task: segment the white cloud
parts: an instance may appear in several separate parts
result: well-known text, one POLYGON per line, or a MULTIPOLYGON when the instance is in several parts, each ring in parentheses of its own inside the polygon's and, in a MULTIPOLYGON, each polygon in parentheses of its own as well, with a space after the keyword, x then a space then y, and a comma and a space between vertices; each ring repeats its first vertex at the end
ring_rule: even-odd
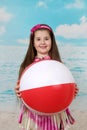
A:
POLYGON ((29 43, 29 39, 17 39, 17 41, 18 43, 27 44, 29 43))
POLYGON ((4 34, 6 31, 6 30, 5 26, 0 26, 0 35, 4 34))
POLYGON ((6 13, 6 8, 2 7, 1 9, 0 7, 0 22, 6 22, 10 21, 13 16, 13 15, 7 12, 6 13))
POLYGON ((80 18, 81 23, 86 23, 87 21, 87 17, 83 16, 80 18))
POLYGON ((37 4, 37 7, 42 7, 47 8, 47 4, 45 2, 41 1, 40 0, 37 4))
POLYGON ((0 9, 0 24, 1 22, 0 29, 0 35, 4 34, 6 32, 6 28, 5 25, 6 27, 5 23, 10 21, 13 16, 13 15, 7 12, 6 13, 6 9, 7 8, 3 7, 1 8, 0 9))
POLYGON ((85 5, 83 1, 81 0, 75 0, 75 1, 66 5, 65 8, 69 8, 67 9, 73 8, 77 8, 81 9, 85 7, 85 5))
POLYGON ((58 36, 61 36, 67 39, 77 39, 82 38, 83 39, 87 39, 87 18, 84 16, 80 19, 81 23, 79 24, 75 24, 69 25, 67 24, 61 25, 56 28, 56 32, 54 33, 58 36))

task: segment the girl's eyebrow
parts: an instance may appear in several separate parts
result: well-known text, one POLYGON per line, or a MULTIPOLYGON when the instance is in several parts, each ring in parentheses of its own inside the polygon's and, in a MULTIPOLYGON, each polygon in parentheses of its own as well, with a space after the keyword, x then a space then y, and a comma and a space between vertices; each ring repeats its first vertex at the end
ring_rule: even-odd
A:
MULTIPOLYGON (((36 38, 39 37, 40 39, 40 36, 35 36, 36 38)), ((48 36, 43 36, 46 37, 50 37, 48 36)))
POLYGON ((34 38, 41 38, 37 36, 37 37, 34 38))

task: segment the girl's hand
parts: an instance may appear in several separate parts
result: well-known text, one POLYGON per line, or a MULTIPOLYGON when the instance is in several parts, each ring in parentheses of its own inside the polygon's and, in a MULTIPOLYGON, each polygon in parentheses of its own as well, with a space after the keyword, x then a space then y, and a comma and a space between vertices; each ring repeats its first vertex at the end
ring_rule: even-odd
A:
POLYGON ((21 98, 21 95, 19 89, 20 87, 19 82, 18 80, 16 87, 15 88, 15 92, 18 98, 21 98))
POLYGON ((79 89, 76 84, 75 89, 75 97, 76 97, 79 91, 79 89))

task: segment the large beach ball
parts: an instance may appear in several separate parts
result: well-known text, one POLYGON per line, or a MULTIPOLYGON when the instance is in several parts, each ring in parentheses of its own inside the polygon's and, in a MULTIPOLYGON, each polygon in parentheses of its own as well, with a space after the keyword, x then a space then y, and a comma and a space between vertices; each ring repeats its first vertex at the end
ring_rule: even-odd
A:
POLYGON ((23 73, 20 80, 20 90, 22 99, 24 103, 29 109, 33 110, 42 114, 50 114, 54 113, 59 112, 65 109, 70 105, 73 100, 75 91, 75 82, 73 77, 71 73, 67 67, 64 64, 54 60, 42 60, 42 61, 35 63, 27 67, 23 73))

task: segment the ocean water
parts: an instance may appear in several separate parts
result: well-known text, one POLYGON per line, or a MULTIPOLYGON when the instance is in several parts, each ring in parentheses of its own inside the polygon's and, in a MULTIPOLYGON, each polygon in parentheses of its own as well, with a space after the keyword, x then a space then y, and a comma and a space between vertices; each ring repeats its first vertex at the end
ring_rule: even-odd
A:
MULTIPOLYGON (((18 73, 19 67, 25 55, 27 48, 27 46, 0 46, 0 110, 10 110, 14 111, 16 106, 18 105, 18 101, 15 94, 14 90, 18 76, 18 73)), ((73 108, 76 109, 86 110, 87 106, 87 47, 81 46, 75 46, 68 45, 64 46, 60 46, 59 48, 61 56, 62 59, 65 64, 70 70, 72 73, 79 88, 79 93, 78 95, 71 105, 72 105, 73 108)))

